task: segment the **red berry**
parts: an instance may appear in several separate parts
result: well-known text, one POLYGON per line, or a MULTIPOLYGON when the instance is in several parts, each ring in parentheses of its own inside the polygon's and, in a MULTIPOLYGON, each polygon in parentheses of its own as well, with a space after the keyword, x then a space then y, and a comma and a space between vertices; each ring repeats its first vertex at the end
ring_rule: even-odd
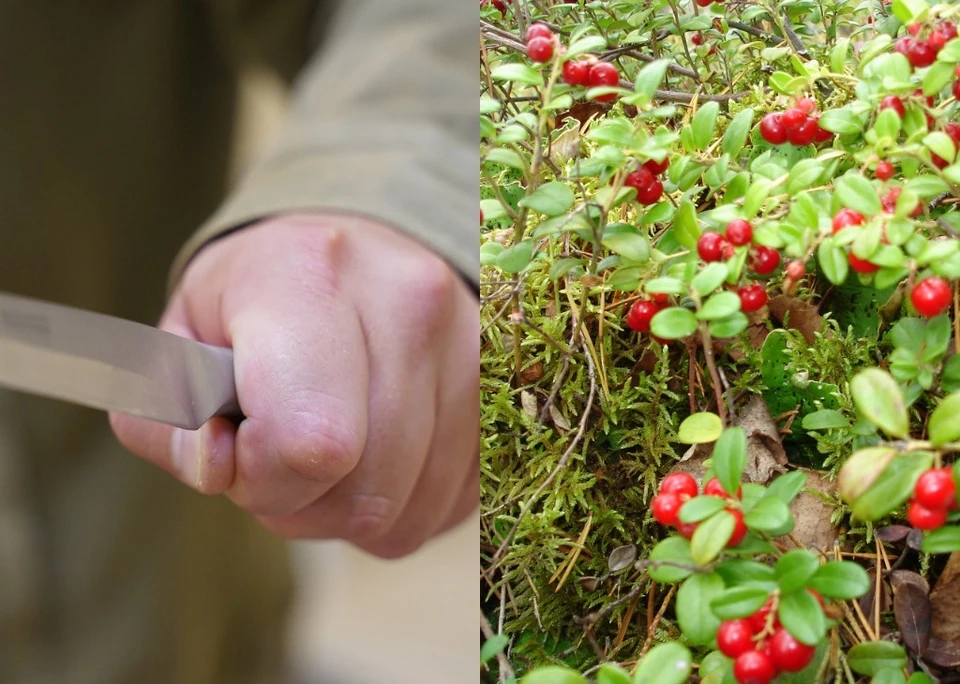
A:
POLYGON ((944 46, 948 39, 939 31, 936 30, 931 32, 928 38, 928 44, 931 50, 933 50, 936 55, 944 46))
POLYGON ((660 308, 654 302, 641 300, 633 303, 626 317, 625 321, 628 327, 637 332, 650 332, 650 323, 655 314, 659 312, 660 308))
POLYGON ((636 189, 638 194, 652 185, 655 179, 653 174, 645 167, 640 168, 628 174, 624 182, 624 186, 636 189))
POLYGON ((780 253, 775 249, 761 245, 756 247, 751 259, 751 265, 755 273, 762 275, 768 275, 774 272, 780 263, 780 253))
POLYGON ((873 273, 879 270, 879 266, 867 260, 862 259, 858 257, 851 251, 848 255, 848 261, 850 266, 856 273, 867 274, 873 273))
POLYGON ((645 205, 652 205, 659 201, 663 193, 663 185, 661 181, 656 178, 650 185, 643 189, 638 191, 637 198, 638 202, 645 205))
POLYGON ((590 67, 588 63, 584 61, 579 61, 571 60, 564 63, 562 73, 564 81, 568 84, 573 86, 577 86, 586 84, 590 67))
POLYGON ((907 521, 915 528, 926 531, 934 530, 941 527, 945 524, 948 513, 947 509, 929 509, 923 506, 914 500, 910 502, 907 512, 907 521))
MULTIPOLYGON (((502 14, 506 14, 506 5, 507 3, 502 0, 480 0, 480 6, 492 5, 498 9, 502 14)), ((511 0, 507 0, 508 3, 511 0)))
POLYGON ((907 26, 907 30, 910 35, 914 36, 918 35, 922 27, 920 23, 912 23, 907 26))
POLYGON ((746 652, 754 649, 752 638, 754 634, 749 621, 745 619, 736 619, 722 622, 718 629, 716 638, 718 649, 726 656, 734 659, 746 652))
POLYGON ((712 5, 713 0, 695 0, 695 2, 698 6, 703 7, 708 7, 711 3, 712 5))
POLYGON ((876 166, 875 173, 876 178, 882 181, 886 181, 893 176, 895 170, 893 165, 888 161, 882 161, 876 166))
POLYGON ((787 131, 787 137, 789 142, 794 145, 800 147, 812 144, 817 137, 819 129, 818 121, 811 117, 807 117, 797 128, 787 131))
POLYGON ((739 288, 738 293, 740 299, 742 312, 752 312, 760 310, 766 303, 768 296, 764 287, 758 283, 739 288))
POLYGON ((849 226, 863 224, 865 220, 864 216, 855 210, 848 208, 841 208, 834 217, 832 223, 833 232, 836 233, 849 226))
POLYGON ((802 97, 797 100, 796 107, 808 115, 813 114, 816 110, 816 102, 812 98, 806 97, 802 97))
POLYGON ((762 118, 760 124, 760 133, 764 140, 770 144, 775 145, 779 145, 787 142, 787 134, 782 122, 782 115, 777 113, 769 113, 762 118))
POLYGON ((957 25, 951 20, 944 20, 939 25, 936 30, 945 37, 946 43, 958 36, 957 25))
POLYGON ((547 38, 539 37, 535 37, 527 43, 527 55, 532 61, 541 63, 549 61, 552 58, 554 49, 552 40, 547 38))
POLYGON ((662 293, 651 293, 650 296, 654 303, 658 306, 662 308, 670 305, 668 294, 662 293))
POLYGON ((734 675, 739 684, 768 684, 777 674, 771 657, 762 651, 752 650, 744 653, 737 657, 734 664, 734 675))
POLYGON ((694 534, 698 526, 698 523, 684 523, 680 522, 682 523, 677 524, 677 530, 680 535, 684 538, 690 540, 694 534))
POLYGON ((714 231, 709 231, 702 234, 698 240, 697 245, 698 254, 703 261, 708 262, 712 262, 721 260, 724 245, 726 242, 725 238, 719 233, 714 231))
POLYGON ((801 109, 797 107, 787 109, 781 115, 781 123, 788 134, 801 126, 808 118, 807 114, 801 109))
POLYGON ((923 279, 915 285, 910 295, 913 306, 921 316, 931 318, 946 312, 951 302, 951 289, 947 282, 936 276, 923 279))
MULTIPOLYGON (((599 62, 591 66, 587 80, 587 85, 591 87, 599 87, 606 86, 613 87, 619 85, 619 74, 615 66, 608 62, 599 62)), ((616 99, 616 93, 610 93, 594 98, 600 102, 608 102, 616 99)))
POLYGON ((936 51, 931 47, 927 41, 919 39, 913 39, 906 45, 906 56, 911 65, 915 68, 921 68, 930 66, 936 59, 936 51))
POLYGON ((742 511, 735 509, 728 508, 725 510, 735 518, 735 526, 732 534, 726 545, 728 548, 737 546, 741 543, 747 532, 747 528, 744 522, 742 511))
POLYGON ((689 498, 697 497, 698 491, 698 487, 695 479, 687 473, 678 472, 669 474, 662 480, 659 490, 660 493, 674 493, 681 497, 685 496, 689 498))
POLYGON ((914 96, 925 99, 927 105, 932 107, 934 104, 934 97, 932 96, 923 97, 923 88, 919 88, 914 91, 914 96))
POLYGON ((696 46, 700 46, 702 44, 703 40, 702 36, 699 32, 695 32, 691 37, 691 43, 696 46))
MULTIPOLYGON (((773 603, 774 599, 771 596, 760 609, 747 619, 750 621, 754 633, 759 634, 763 632, 766 627, 767 620, 773 608, 773 603)), ((780 625, 776 615, 773 616, 773 627, 780 625)))
POLYGON ((891 109, 902 119, 905 115, 905 108, 901 99, 894 95, 889 95, 884 97, 879 106, 879 111, 887 109, 891 109))
POLYGON ((788 277, 792 280, 797 281, 803 278, 806 272, 805 264, 799 260, 790 261, 786 266, 786 272, 788 277))
POLYGON ((748 244, 752 241, 753 235, 752 226, 748 221, 741 219, 735 219, 726 226, 725 234, 728 241, 735 246, 740 246, 748 244))
POLYGON ((540 37, 549 39, 553 39, 553 33, 549 27, 541 23, 534 23, 529 26, 526 33, 526 40, 528 44, 533 38, 540 37))
MULTIPOLYGON (((713 496, 726 499, 731 498, 730 494, 726 492, 717 477, 713 477, 704 485, 703 494, 706 496, 713 496)), ((742 487, 739 487, 736 496, 738 500, 742 495, 742 487)))
POLYGON ((834 138, 834 133, 821 127, 819 117, 819 115, 815 115, 814 118, 817 123, 817 128, 814 139, 814 143, 822 143, 829 142, 834 138))
POLYGON ((778 628, 770 639, 770 654, 774 664, 779 670, 789 672, 798 672, 804 669, 812 660, 815 653, 815 648, 797 641, 786 629, 778 628))
POLYGON ((655 176, 660 174, 667 170, 669 166, 669 159, 665 158, 662 162, 656 162, 655 160, 651 159, 644 162, 643 167, 649 170, 655 176))
POLYGON ((960 99, 960 79, 954 82, 952 89, 952 93, 955 98, 960 99))
POLYGON ((897 40, 894 47, 894 51, 902 54, 906 56, 908 51, 908 47, 912 40, 909 36, 904 36, 897 40))
MULTIPOLYGON (((884 210, 889 213, 895 213, 897 202, 902 192, 902 188, 898 186, 894 186, 889 189, 887 194, 881 199, 881 203, 884 210)), ((922 205, 918 202, 914 209, 911 211, 910 216, 915 217, 922 213, 922 205)))
MULTIPOLYGON (((944 131, 954 142, 956 146, 960 147, 960 124, 953 122, 948 122, 944 127, 944 131)), ((960 69, 960 65, 956 68, 960 69)))
POLYGON ((948 509, 956 500, 956 487, 949 468, 927 470, 922 474, 915 485, 914 496, 914 501, 929 509, 948 509))
POLYGON ((683 504, 680 498, 677 494, 669 493, 662 493, 655 496, 651 503, 651 512, 654 518, 661 524, 668 526, 672 526, 677 524, 679 511, 683 504))

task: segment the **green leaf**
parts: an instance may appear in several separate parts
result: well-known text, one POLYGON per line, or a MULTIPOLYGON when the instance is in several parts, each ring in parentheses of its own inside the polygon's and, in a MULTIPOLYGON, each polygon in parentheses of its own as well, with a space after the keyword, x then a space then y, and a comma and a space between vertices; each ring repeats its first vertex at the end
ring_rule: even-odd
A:
POLYGON ((693 334, 697 329, 697 319, 693 312, 680 307, 669 307, 658 312, 651 321, 651 330, 654 335, 666 339, 679 339, 693 334))
POLYGON ((838 108, 824 111, 819 120, 819 126, 831 132, 842 135, 860 133, 863 129, 864 123, 860 118, 854 115, 852 111, 847 108, 838 108))
POLYGON ((788 525, 792 527, 793 519, 787 504, 777 497, 764 497, 758 501, 750 511, 744 515, 744 522, 749 529, 764 532, 774 532, 788 525))
POLYGON ((875 189, 868 179, 858 174, 852 173, 844 176, 839 180, 836 186, 836 194, 844 206, 854 209, 868 218, 880 212, 882 208, 875 189))
POLYGON ((885 137, 893 139, 896 139, 900 131, 902 122, 898 114, 891 109, 885 109, 880 111, 874 124, 873 131, 881 138, 885 137))
POLYGON ((654 647, 641 659, 634 674, 633 684, 683 684, 687 682, 692 672, 692 655, 686 647, 676 642, 668 642, 654 647))
POLYGON ((678 623, 689 644, 701 646, 710 644, 715 637, 720 621, 713 613, 710 608, 711 601, 725 590, 724 582, 717 574, 695 574, 685 580, 678 590, 676 600, 676 614, 678 623))
POLYGON ((700 106, 691 121, 691 125, 693 133, 693 139, 697 149, 703 150, 707 148, 713 139, 719 107, 719 103, 715 101, 709 101, 700 106))
POLYGON ((480 247, 480 264, 486 266, 495 265, 499 255, 504 249, 503 245, 493 241, 483 243, 480 247))
POLYGON ((701 412, 692 414, 682 421, 678 429, 677 438, 681 443, 694 444, 714 442, 720 437, 723 431, 723 425, 718 415, 710 412, 701 412))
POLYGON ((565 213, 571 209, 574 203, 575 199, 573 190, 565 183, 556 181, 543 184, 532 193, 518 201, 519 205, 548 216, 558 216, 565 213))
POLYGON ((870 488, 896 456, 896 450, 890 447, 868 447, 854 452, 844 464, 838 476, 837 483, 837 491, 841 498, 848 503, 854 502, 865 492, 870 488))
POLYGON ((790 195, 794 195, 808 188, 815 183, 824 171, 824 164, 820 160, 814 159, 806 159, 796 163, 791 169, 789 175, 787 183, 787 190, 790 195))
POLYGON ((632 681, 628 673, 617 665, 610 663, 605 663, 596 671, 596 684, 632 684, 632 681))
POLYGON ((892 437, 906 438, 909 433, 909 418, 906 405, 899 385, 889 374, 877 368, 869 368, 855 375, 850 384, 855 406, 868 420, 892 437))
POLYGON ((880 670, 870 681, 870 684, 906 684, 907 680, 905 676, 901 670, 890 668, 880 670))
POLYGON ((738 558, 734 558, 723 562, 717 565, 715 570, 724 580, 728 586, 740 585, 748 583, 761 584, 768 587, 776 588, 773 568, 760 562, 738 558))
POLYGON ((689 199, 685 198, 680 202, 673 220, 673 231, 679 244, 684 247, 691 250, 696 248, 697 241, 700 236, 700 231, 697 222, 696 209, 689 199))
POLYGON ((666 59, 659 59, 647 64, 636 73, 634 89, 635 93, 643 96, 643 100, 638 104, 642 105, 651 100, 659 87, 670 64, 670 60, 666 59))
POLYGON ((675 584, 685 579, 692 574, 693 560, 690 554, 690 542, 682 537, 676 536, 671 536, 659 542, 651 551, 649 558, 651 563, 647 571, 649 576, 655 581, 666 584, 675 584))
POLYGON ((691 287, 700 297, 704 297, 712 293, 728 277, 728 270, 725 264, 718 262, 712 262, 704 267, 691 281, 691 287))
POLYGON ((796 591, 792 593, 782 595, 778 609, 778 616, 783 627, 800 642, 812 646, 818 645, 824 638, 826 634, 826 620, 823 611, 816 598, 810 593, 806 591, 796 591))
POLYGON ((531 261, 535 244, 533 240, 524 240, 517 244, 503 250, 497 258, 497 266, 506 273, 518 273, 527 267, 531 261))
POLYGON ((733 533, 736 523, 734 517, 726 511, 722 510, 699 524, 691 540, 691 555, 695 563, 702 567, 713 561, 725 547, 733 533))
POLYGON ((738 113, 729 124, 722 138, 721 147, 722 152, 733 157, 741 150, 746 141, 753 123, 754 115, 754 110, 751 108, 746 108, 738 113))
POLYGON ((505 148, 494 148, 487 153, 484 159, 484 163, 494 163, 499 164, 520 170, 525 170, 525 164, 522 158, 518 153, 511 149, 505 148))
POLYGON ((923 21, 929 12, 929 6, 925 0, 893 0, 891 9, 893 13, 902 23, 906 24, 923 21))
POLYGON ((714 447, 712 456, 714 473, 726 492, 736 492, 740 486, 747 459, 747 445, 746 434, 742 427, 737 426, 726 429, 717 441, 714 447))
POLYGON ((603 37, 595 35, 591 35, 582 37, 571 43, 564 53, 561 58, 564 62, 574 57, 584 53, 601 51, 606 48, 607 42, 603 37))
POLYGON ((800 492, 806 483, 807 479, 807 475, 801 471, 793 471, 780 476, 773 481, 766 489, 765 497, 775 497, 789 505, 800 492))
POLYGON ((960 391, 943 398, 929 417, 928 432, 930 441, 937 446, 960 439, 960 391))
POLYGON ((933 461, 933 454, 929 452, 916 451, 894 458, 867 491, 852 502, 851 508, 854 516, 862 520, 869 521, 876 520, 889 514, 909 499, 921 474, 930 467, 933 461))
POLYGON ((722 499, 712 496, 697 496, 684 503, 679 512, 679 517, 681 522, 688 523, 699 522, 713 515, 719 511, 724 509, 726 504, 722 499))
POLYGON ((931 198, 943 193, 951 191, 948 183, 937 176, 929 175, 922 175, 909 179, 905 185, 905 189, 909 190, 921 197, 927 198, 931 198))
POLYGON ((696 318, 700 320, 712 320, 725 318, 735 313, 740 311, 741 305, 740 298, 736 293, 729 291, 720 291, 708 298, 697 313, 696 318))
POLYGON ((715 338, 721 339, 734 337, 744 331, 749 324, 749 319, 739 311, 731 315, 721 319, 716 319, 710 322, 709 328, 711 335, 715 338))
POLYGON ((729 620, 747 617, 759 610, 770 596, 769 590, 763 587, 739 586, 725 590, 711 601, 710 607, 716 616, 722 620, 729 620))
POLYGON ((503 634, 497 634, 485 641, 480 650, 480 660, 481 664, 490 660, 503 650, 509 642, 509 637, 503 634))
POLYGON ((921 543, 921 550, 925 553, 933 554, 950 553, 960 551, 960 527, 954 526, 945 526, 931 532, 926 533, 921 543))
POLYGON ((933 680, 930 679, 925 673, 921 672, 915 672, 908 680, 907 684, 934 684, 933 680))
POLYGON ((907 663, 906 654, 902 646, 891 641, 875 641, 857 644, 851 647, 847 654, 847 661, 853 671, 859 674, 871 676, 884 669, 890 668, 895 669, 903 669, 907 663))
POLYGON ((830 68, 833 73, 838 74, 844 74, 844 68, 849 50, 850 42, 849 38, 840 38, 836 43, 830 53, 830 68))
POLYGON ((645 284, 644 289, 647 293, 663 293, 667 294, 680 295, 687 292, 687 286, 683 281, 677 278, 667 277, 661 277, 650 280, 645 284))
POLYGON ((787 594, 796 592, 805 587, 807 582, 814 574, 820 566, 818 558, 810 552, 802 549, 793 549, 780 557, 774 567, 775 578, 783 593, 787 594))
POLYGON ((744 197, 743 204, 744 217, 749 220, 755 216, 768 196, 773 186, 773 182, 765 178, 754 177, 754 178, 744 197))
POLYGON ((936 131, 924 136, 923 143, 925 147, 948 162, 953 162, 956 152, 956 147, 950 136, 940 131, 936 131))
POLYGON ((502 64, 494 68, 491 72, 491 77, 495 80, 511 81, 530 85, 539 86, 543 84, 543 79, 541 73, 525 63, 510 63, 508 64, 502 64))
POLYGON ((551 265, 548 277, 552 280, 557 280, 565 275, 575 268, 583 265, 583 259, 572 257, 558 259, 551 265))
POLYGON ((634 226, 622 223, 612 223, 605 226, 601 243, 610 250, 634 262, 646 262, 650 255, 650 245, 646 237, 634 226))
POLYGON ((847 257, 843 249, 835 243, 833 239, 829 237, 822 241, 818 247, 817 254, 818 262, 825 275, 830 282, 836 285, 840 285, 846 280, 849 270, 849 265, 847 257))
POLYGON ((870 579, 866 572, 859 564, 848 561, 831 561, 820 566, 808 582, 808 586, 827 598, 846 600, 858 598, 868 592, 871 587, 870 579))
POLYGON ((954 77, 953 65, 939 61, 930 66, 923 80, 923 92, 925 96, 937 95, 946 85, 952 81, 954 77))
POLYGON ((823 409, 807 414, 803 419, 801 423, 804 430, 822 430, 848 428, 851 421, 838 411, 830 409, 823 409))

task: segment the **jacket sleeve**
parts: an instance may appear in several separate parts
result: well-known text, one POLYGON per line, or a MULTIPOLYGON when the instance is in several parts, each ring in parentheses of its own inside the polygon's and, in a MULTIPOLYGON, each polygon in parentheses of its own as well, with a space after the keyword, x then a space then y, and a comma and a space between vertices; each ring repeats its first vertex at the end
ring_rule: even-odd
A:
POLYGON ((285 212, 310 210, 361 215, 395 227, 437 252, 477 288, 479 280, 476 195, 479 179, 475 77, 477 54, 477 6, 464 0, 346 0, 325 18, 320 45, 294 81, 291 109, 277 141, 247 172, 217 212, 187 242, 174 262, 170 283, 175 285, 190 259, 210 240, 262 219, 285 212))

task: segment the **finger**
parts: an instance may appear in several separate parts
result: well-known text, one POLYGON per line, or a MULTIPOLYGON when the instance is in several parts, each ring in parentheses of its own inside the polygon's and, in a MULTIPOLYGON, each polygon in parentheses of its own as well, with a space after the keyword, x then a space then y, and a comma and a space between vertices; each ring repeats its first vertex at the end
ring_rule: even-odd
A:
POLYGON ((458 526, 465 520, 473 515, 479 507, 480 501, 480 481, 479 450, 478 446, 472 467, 468 470, 468 477, 460 492, 456 504, 434 535, 441 535, 458 526))
POLYGON ((316 228, 311 231, 294 231, 285 236, 259 234, 256 243, 248 246, 258 253, 255 267, 235 280, 223 297, 222 310, 233 346, 239 402, 246 417, 237 431, 235 479, 227 494, 237 505, 256 515, 285 515, 300 510, 324 494, 354 469, 362 454, 367 437, 368 374, 364 334, 339 277, 342 237, 333 229, 316 228), (279 243, 284 243, 283 254, 275 253, 279 243), (291 239, 295 243, 294 257, 290 256, 291 239))
MULTIPOLYGON (((205 494, 219 494, 226 490, 233 482, 233 444, 235 429, 231 422, 218 418, 213 419, 198 430, 192 431, 176 428, 156 422, 112 412, 109 416, 111 426, 120 443, 127 449, 170 473, 186 484, 205 494)), ((176 296, 159 324, 160 329, 190 339, 198 339, 188 321, 181 297, 176 296)))

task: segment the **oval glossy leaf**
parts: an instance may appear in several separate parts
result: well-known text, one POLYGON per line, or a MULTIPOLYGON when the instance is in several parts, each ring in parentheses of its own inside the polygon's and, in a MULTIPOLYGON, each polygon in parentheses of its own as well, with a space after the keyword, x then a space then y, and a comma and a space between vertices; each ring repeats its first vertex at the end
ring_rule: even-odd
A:
POLYGON ((693 660, 690 651, 684 646, 675 642, 670 642, 655 646, 640 661, 634 674, 633 684, 684 684, 688 681, 692 671, 693 660))
POLYGON ((830 409, 823 409, 807 414, 803 419, 801 424, 804 430, 810 430, 844 429, 850 427, 850 422, 848 418, 838 411, 830 409))
POLYGON ((754 110, 751 108, 746 108, 738 113, 730 123, 722 138, 721 147, 722 152, 733 157, 742 149, 750 132, 753 123, 754 115, 754 110))
POLYGON ((701 522, 694 533, 691 542, 691 555, 695 563, 702 567, 713 561, 725 547, 733 533, 736 523, 732 515, 724 510, 701 522))
POLYGON ((651 321, 651 330, 654 335, 666 339, 680 339, 696 332, 697 328, 697 319, 693 312, 681 307, 669 307, 658 312, 651 321))
POLYGON ((871 422, 889 435, 894 437, 905 438, 909 435, 909 418, 905 401, 899 386, 894 378, 879 368, 868 368, 855 376, 851 381, 851 389, 857 409, 871 422))
POLYGON ((891 513, 911 497, 917 480, 924 471, 931 467, 933 460, 933 453, 918 451, 899 456, 893 459, 869 489, 852 503, 851 507, 853 515, 862 520, 876 520, 891 513))
POLYGON ((749 583, 761 583, 766 586, 775 585, 773 568, 760 562, 743 559, 731 559, 717 565, 715 570, 724 580, 728 586, 739 585, 749 583))
POLYGON ((698 522, 704 520, 725 508, 725 503, 721 498, 710 496, 698 496, 687 501, 681 508, 679 512, 679 517, 681 522, 688 523, 698 522))
POLYGON ((534 240, 525 240, 501 251, 497 257, 496 262, 498 267, 507 273, 518 273, 527 267, 531 261, 535 245, 534 240))
POLYGON ((937 554, 944 553, 951 553, 960 551, 960 527, 954 526, 946 526, 926 534, 921 543, 921 550, 925 553, 937 554))
POLYGON ((678 536, 673 536, 660 541, 650 552, 649 559, 652 563, 647 570, 649 576, 655 581, 666 584, 675 584, 685 579, 692 574, 694 565, 690 552, 690 541, 678 536))
POLYGON ((870 679, 870 684, 906 684, 907 680, 905 676, 901 670, 891 668, 880 670, 880 671, 870 679))
POLYGON ((723 425, 718 415, 708 412, 701 412, 689 415, 680 425, 678 431, 678 441, 687 444, 696 444, 714 442, 719 438, 723 431, 723 425))
POLYGON ((776 496, 761 498, 744 517, 744 522, 749 529, 764 532, 774 532, 789 525, 792 529, 793 519, 787 504, 776 496))
POLYGON ((807 474, 801 471, 793 471, 780 476, 773 481, 766 489, 765 497, 777 497, 786 504, 790 504, 793 500, 800 492, 805 485, 807 480, 807 474))
POLYGON ((805 587, 808 581, 816 572, 820 565, 818 557, 806 550, 796 549, 786 552, 777 562, 774 567, 775 578, 783 593, 788 594, 799 591, 805 587))
POLYGON ((842 177, 836 184, 836 193, 843 205, 855 210, 868 217, 881 212, 882 208, 876 190, 870 182, 863 176, 856 173, 851 173, 842 177))
POLYGON ((679 295, 687 292, 687 286, 683 281, 677 278, 667 277, 660 277, 648 281, 644 286, 644 290, 648 293, 661 293, 679 295))
POLYGON ((929 418, 928 433, 930 441, 936 445, 940 445, 960 440, 960 391, 946 396, 937 406, 929 418))
POLYGON ((746 329, 749 324, 749 320, 743 312, 738 311, 731 315, 721 319, 712 320, 709 325, 710 332, 713 337, 722 339, 734 337, 738 335, 746 329))
POLYGON ((761 608, 770 597, 770 593, 768 589, 761 587, 740 586, 728 589, 713 599, 710 605, 715 615, 722 620, 728 620, 746 617, 751 615, 761 608))
POLYGON ((510 81, 532 85, 542 85, 543 81, 541 73, 526 64, 520 63, 511 63, 497 66, 491 72, 491 77, 495 80, 501 80, 510 81))
POLYGON ((736 293, 728 291, 720 291, 708 298, 697 313, 696 318, 709 321, 717 319, 724 319, 740 311, 741 304, 739 296, 736 293))
POLYGON ((712 456, 714 473, 727 492, 736 492, 740 486, 747 459, 747 445, 746 434, 742 427, 736 426, 725 430, 715 444, 712 456))
POLYGON ((520 680, 520 684, 588 684, 581 674, 572 669, 560 666, 545 666, 537 669, 527 674, 520 680))
POLYGON ((689 642, 694 645, 707 645, 711 643, 721 622, 713 613, 710 608, 711 601, 725 590, 723 580, 713 573, 691 575, 678 589, 676 601, 676 613, 679 626, 689 642))
POLYGON ((728 270, 725 264, 718 262, 713 262, 704 267, 691 281, 691 287, 700 297, 704 297, 710 294, 719 287, 728 276, 728 270))
POLYGON ((715 101, 710 101, 705 103, 698 109, 691 121, 694 143, 698 149, 702 150, 707 148, 712 140, 716 124, 717 117, 719 110, 719 103, 715 101))
POLYGON ((504 649, 509 642, 509 636, 502 634, 497 634, 484 642, 480 651, 480 657, 481 663, 485 663, 494 657, 504 649))
POLYGON ((596 671, 596 684, 632 684, 632 680, 627 672, 615 664, 605 663, 596 671))
POLYGON ((820 566, 808 582, 808 586, 827 598, 847 600, 858 598, 868 592, 871 586, 868 574, 859 564, 849 561, 831 561, 820 566))
POLYGON ((798 591, 782 596, 780 602, 778 610, 778 616, 782 625, 799 641, 810 646, 816 646, 823 640, 826 634, 826 619, 820 604, 812 594, 806 591, 798 591))
POLYGON ((564 214, 572 208, 575 199, 573 190, 564 182, 554 181, 543 184, 532 193, 518 201, 519 205, 548 216, 558 216, 564 214))
POLYGON ((871 677, 884 669, 901 669, 907 665, 907 659, 906 654, 902 646, 890 641, 876 641, 857 644, 850 648, 847 655, 848 664, 854 672, 871 677))
POLYGON ((837 491, 841 498, 848 503, 855 501, 870 488, 896 456, 896 450, 890 447, 869 447, 854 452, 843 465, 837 479, 837 491))
POLYGON ((645 262, 649 259, 650 247, 648 239, 634 226, 627 224, 618 223, 606 225, 601 243, 610 250, 634 262, 645 262))
POLYGON ((820 243, 817 252, 818 262, 827 278, 832 283, 836 285, 842 284, 846 279, 849 272, 849 264, 844 250, 834 242, 831 238, 827 238, 820 243))

